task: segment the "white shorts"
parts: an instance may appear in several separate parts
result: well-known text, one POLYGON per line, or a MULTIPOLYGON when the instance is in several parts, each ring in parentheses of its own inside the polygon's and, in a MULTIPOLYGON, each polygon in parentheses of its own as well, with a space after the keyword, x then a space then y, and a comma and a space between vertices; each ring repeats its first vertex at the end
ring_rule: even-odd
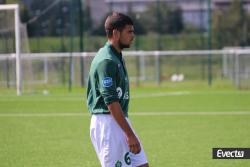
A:
MULTIPOLYGON (((136 167, 147 163, 148 162, 143 149, 142 144, 141 146, 141 150, 139 154, 134 154, 130 152, 129 153, 129 148, 127 143, 126 141, 126 137, 123 131, 114 119, 110 114, 98 114, 96 115, 92 115, 90 126, 90 134, 91 140, 101 164, 102 167, 136 167)), ((129 120, 127 119, 128 122, 132 130, 132 128, 129 120)))

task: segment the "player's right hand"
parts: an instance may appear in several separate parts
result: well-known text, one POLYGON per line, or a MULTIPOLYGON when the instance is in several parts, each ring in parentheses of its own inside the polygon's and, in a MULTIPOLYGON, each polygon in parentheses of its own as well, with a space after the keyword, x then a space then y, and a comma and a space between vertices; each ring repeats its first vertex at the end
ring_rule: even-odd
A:
POLYGON ((127 141, 130 151, 131 152, 135 154, 138 154, 141 150, 140 142, 139 141, 135 135, 133 135, 128 137, 127 136, 127 141))

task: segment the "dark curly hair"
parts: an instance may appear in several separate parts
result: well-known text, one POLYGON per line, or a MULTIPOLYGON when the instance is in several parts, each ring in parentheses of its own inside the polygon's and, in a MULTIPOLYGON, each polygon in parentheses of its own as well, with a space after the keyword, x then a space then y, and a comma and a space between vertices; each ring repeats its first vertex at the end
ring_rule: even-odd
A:
POLYGON ((119 30, 120 31, 127 25, 133 25, 133 23, 132 19, 128 16, 124 14, 116 12, 113 12, 112 14, 108 16, 105 22, 105 28, 106 34, 108 37, 112 37, 113 31, 115 29, 119 30))

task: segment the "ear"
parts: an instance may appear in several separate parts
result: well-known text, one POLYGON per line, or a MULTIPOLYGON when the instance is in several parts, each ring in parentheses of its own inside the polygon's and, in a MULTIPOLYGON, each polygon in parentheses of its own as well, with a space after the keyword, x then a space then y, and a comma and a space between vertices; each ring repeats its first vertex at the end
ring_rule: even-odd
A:
POLYGON ((116 29, 113 30, 113 35, 114 39, 117 39, 117 41, 120 37, 120 31, 119 31, 116 29))

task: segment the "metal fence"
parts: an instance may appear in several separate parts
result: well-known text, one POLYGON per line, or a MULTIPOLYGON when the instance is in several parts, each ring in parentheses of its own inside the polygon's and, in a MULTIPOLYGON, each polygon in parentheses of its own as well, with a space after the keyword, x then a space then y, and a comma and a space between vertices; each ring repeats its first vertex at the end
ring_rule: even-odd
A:
MULTIPOLYGON (((173 82, 192 83, 201 82, 211 86, 212 86, 214 82, 221 82, 231 80, 234 85, 239 88, 250 88, 250 50, 225 50, 205 50, 173 51, 130 51, 124 52, 124 56, 129 75, 131 85, 138 86, 147 84, 162 85, 173 82)), ((81 87, 81 78, 84 78, 84 82, 86 85, 89 70, 91 62, 95 54, 94 52, 75 52, 73 53, 36 53, 22 54, 21 65, 21 75, 24 91, 34 91, 37 89, 45 87, 58 86, 69 88, 77 86, 81 87), (83 69, 81 69, 81 57, 83 60, 83 69)), ((4 54, 6 55, 0 55, 0 86, 8 88, 15 87, 15 55, 4 54)))

